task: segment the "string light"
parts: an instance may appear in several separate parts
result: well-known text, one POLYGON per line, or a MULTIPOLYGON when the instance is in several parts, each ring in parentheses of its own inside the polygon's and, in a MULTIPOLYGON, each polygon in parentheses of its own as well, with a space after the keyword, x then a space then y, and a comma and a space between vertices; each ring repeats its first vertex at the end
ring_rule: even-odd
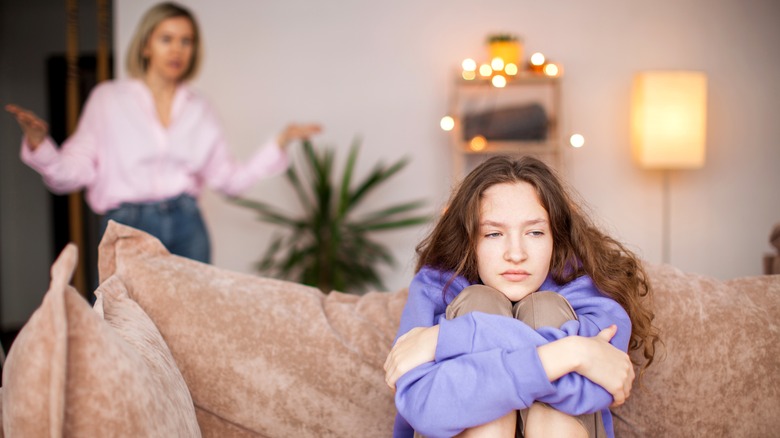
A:
POLYGON ((496 57, 491 60, 491 66, 494 71, 502 71, 504 68, 505 64, 503 59, 499 57, 496 57))
MULTIPOLYGON (((477 79, 478 75, 482 79, 490 79, 492 85, 497 88, 503 88, 520 73, 520 67, 515 62, 506 62, 501 56, 496 56, 491 59, 489 63, 478 64, 473 58, 467 58, 462 61, 462 69, 461 73, 463 80, 470 81, 477 79)), ((528 69, 532 73, 543 74, 550 77, 557 77, 562 75, 562 69, 558 64, 547 61, 546 57, 540 52, 536 52, 531 55, 528 69)))
POLYGON ((559 72, 559 68, 556 64, 552 63, 547 63, 544 67, 544 73, 548 76, 558 76, 559 72))
POLYGON ((570 138, 570 145, 575 148, 580 148, 585 145, 585 140, 583 135, 579 134, 572 134, 570 138))
POLYGON ((492 85, 497 88, 503 88, 505 87, 507 83, 507 78, 502 75, 498 74, 494 76, 493 76, 491 80, 492 85))
POLYGON ((441 129, 445 131, 450 131, 454 128, 455 124, 455 123, 454 119, 450 116, 443 116, 440 122, 441 129))

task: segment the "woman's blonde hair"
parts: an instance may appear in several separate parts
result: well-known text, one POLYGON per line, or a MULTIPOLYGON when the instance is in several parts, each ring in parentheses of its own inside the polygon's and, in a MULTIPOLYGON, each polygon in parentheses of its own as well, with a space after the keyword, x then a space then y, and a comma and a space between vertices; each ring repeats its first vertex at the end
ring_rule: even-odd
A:
POLYGON ((193 54, 188 68, 181 77, 181 81, 191 80, 197 73, 202 57, 201 41, 199 27, 193 14, 187 9, 180 5, 170 2, 164 2, 156 5, 146 12, 139 23, 133 36, 128 50, 126 63, 128 72, 131 77, 140 78, 145 75, 148 65, 148 60, 143 54, 150 36, 156 27, 163 21, 167 19, 181 17, 187 18, 191 22, 193 29, 193 54))

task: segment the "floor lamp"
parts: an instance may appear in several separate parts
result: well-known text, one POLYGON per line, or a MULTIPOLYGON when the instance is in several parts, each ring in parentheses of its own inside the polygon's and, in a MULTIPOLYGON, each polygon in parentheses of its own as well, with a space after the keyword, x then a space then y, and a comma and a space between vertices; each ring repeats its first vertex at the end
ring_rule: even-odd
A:
POLYGON ((673 170, 702 168, 705 160, 707 79, 705 73, 690 71, 645 71, 637 74, 634 79, 632 97, 631 129, 633 154, 635 159, 642 168, 661 170, 663 183, 662 218, 662 259, 664 263, 670 263, 670 203, 669 172, 673 170))

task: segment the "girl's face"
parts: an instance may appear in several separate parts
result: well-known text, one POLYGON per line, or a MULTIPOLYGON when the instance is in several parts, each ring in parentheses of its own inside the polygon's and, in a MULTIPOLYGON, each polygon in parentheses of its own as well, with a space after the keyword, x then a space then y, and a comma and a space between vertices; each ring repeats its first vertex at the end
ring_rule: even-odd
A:
POLYGON ((151 33, 143 52, 148 61, 146 73, 147 77, 152 76, 165 81, 178 82, 190 66, 194 51, 194 30, 191 21, 185 17, 172 17, 160 22, 151 33))
POLYGON ((546 278, 549 272, 553 248, 553 238, 547 212, 541 204, 534 187, 525 182, 496 184, 487 189, 483 194, 480 207, 479 235, 476 250, 478 273, 483 283, 500 291, 512 301, 518 301, 531 293, 537 291, 546 278))

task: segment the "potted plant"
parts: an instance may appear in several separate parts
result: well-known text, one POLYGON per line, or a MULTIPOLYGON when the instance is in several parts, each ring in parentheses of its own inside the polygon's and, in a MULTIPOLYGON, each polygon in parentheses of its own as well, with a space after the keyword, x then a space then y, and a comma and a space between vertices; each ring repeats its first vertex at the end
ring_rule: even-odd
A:
POLYGON ((386 246, 372 239, 372 233, 396 229, 427 223, 431 216, 415 212, 425 204, 419 200, 396 204, 359 215, 355 210, 371 192, 409 164, 407 159, 401 159, 390 165, 377 164, 369 174, 359 182, 352 182, 359 149, 359 142, 353 143, 341 174, 337 177, 334 170, 335 152, 327 147, 316 151, 309 141, 303 141, 304 158, 298 166, 291 166, 286 175, 303 210, 300 215, 290 215, 267 203, 243 198, 233 199, 236 204, 255 210, 260 221, 276 225, 284 229, 274 236, 256 267, 262 274, 318 287, 325 293, 335 290, 347 292, 363 292, 369 287, 385 290, 376 268, 381 264, 394 265, 394 259, 386 246))

